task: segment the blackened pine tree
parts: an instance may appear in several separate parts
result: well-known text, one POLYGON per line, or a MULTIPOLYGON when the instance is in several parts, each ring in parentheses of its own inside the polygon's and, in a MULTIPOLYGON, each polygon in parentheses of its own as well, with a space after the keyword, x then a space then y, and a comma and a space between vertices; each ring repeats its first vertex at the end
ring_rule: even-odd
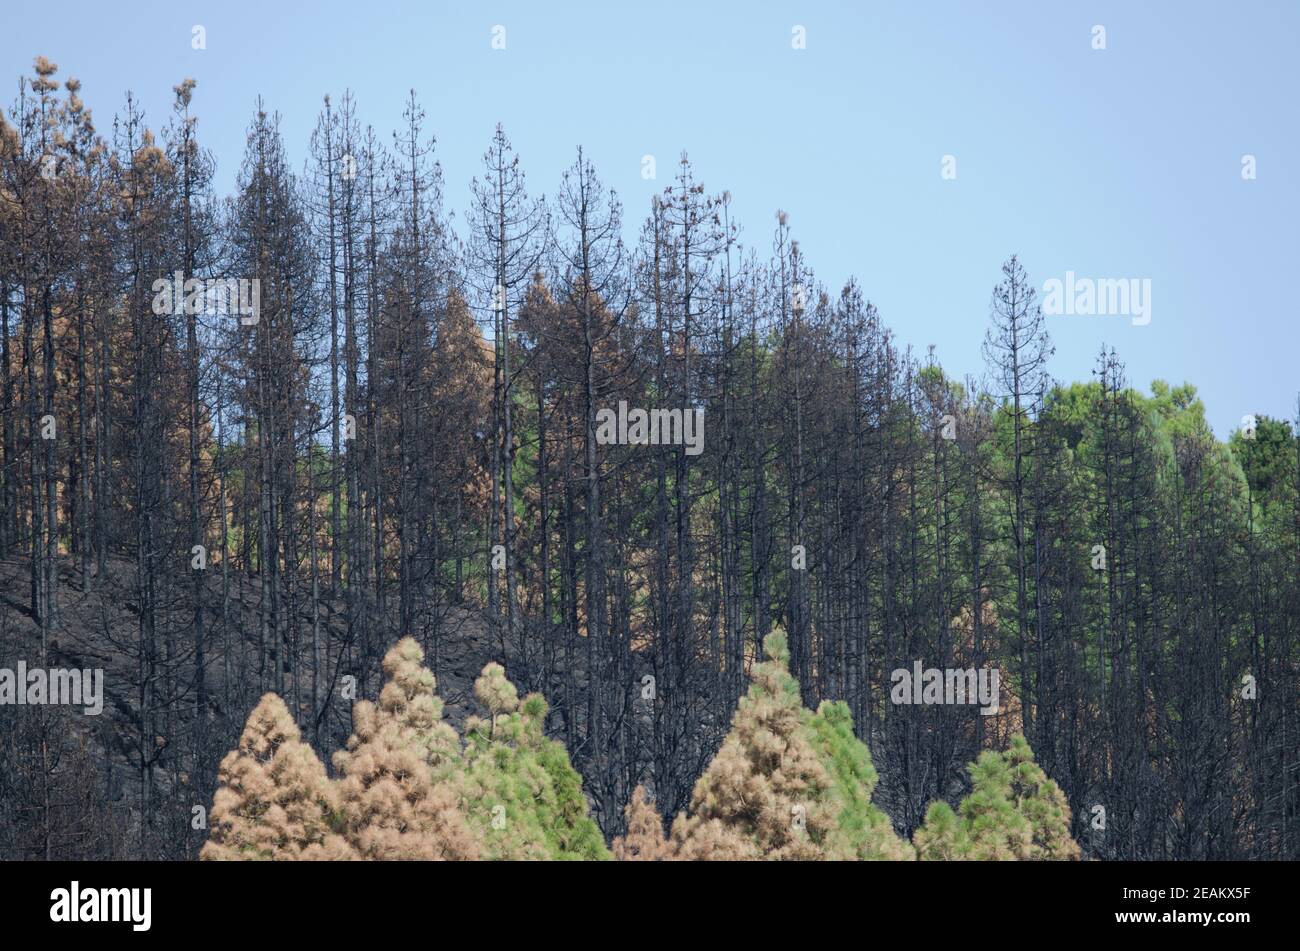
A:
POLYGON ((620 646, 609 634, 609 556, 604 513, 604 450, 597 440, 597 417, 619 378, 626 373, 629 358, 618 346, 617 333, 631 310, 624 247, 621 239, 622 207, 612 190, 607 190, 581 148, 573 165, 565 172, 555 205, 560 232, 556 246, 563 270, 561 327, 567 338, 558 372, 573 394, 574 479, 578 480, 570 502, 580 526, 573 526, 566 542, 566 582, 572 594, 568 622, 576 635, 580 596, 585 625, 585 658, 586 677, 584 754, 579 763, 588 777, 598 814, 605 821, 616 821, 623 765, 611 757, 610 723, 629 721, 624 708, 631 701, 625 680, 612 674, 620 646))
POLYGON ((984 354, 995 374, 997 396, 1004 401, 1004 411, 1010 415, 1009 430, 1008 463, 999 480, 1009 502, 1010 565, 1015 585, 1014 614, 1017 634, 1018 672, 1023 707, 1025 732, 1033 732, 1034 681, 1030 658, 1032 630, 1030 576, 1038 539, 1030 515, 1033 468, 1028 459, 1033 452, 1033 417, 1040 407, 1049 384, 1045 365, 1055 351, 1050 343, 1036 290, 1015 254, 1002 265, 1003 279, 994 289, 990 306, 991 324, 984 343, 984 354))
POLYGON ((493 450, 491 454, 492 493, 488 540, 502 545, 505 606, 504 628, 499 615, 494 613, 499 595, 496 571, 489 575, 489 612, 498 629, 498 641, 503 648, 506 638, 524 637, 517 649, 524 659, 529 653, 525 632, 518 630, 515 582, 516 565, 515 546, 516 501, 514 488, 515 446, 514 418, 515 380, 527 368, 521 364, 512 367, 512 342, 511 313, 519 307, 545 253, 548 224, 544 204, 527 195, 523 170, 500 123, 483 158, 483 179, 471 182, 473 200, 467 269, 474 277, 480 297, 488 303, 494 322, 493 450))
MULTIPOLYGON (((203 342, 209 333, 201 324, 206 306, 184 307, 184 349, 185 404, 184 425, 187 448, 187 502, 188 530, 175 557, 179 564, 189 564, 193 649, 192 771, 201 794, 210 788, 212 768, 208 735, 210 717, 208 692, 209 624, 205 606, 204 582, 208 559, 210 511, 205 498, 210 482, 205 484, 205 459, 211 457, 211 419, 203 401, 203 378, 212 361, 205 357, 203 342), (202 557, 195 568, 196 545, 202 557)), ((198 143, 197 118, 191 111, 195 81, 188 78, 174 88, 173 117, 165 136, 168 161, 174 170, 173 198, 180 223, 178 272, 185 281, 211 271, 216 257, 216 221, 210 184, 216 167, 210 154, 198 143)), ((83 552, 83 576, 88 579, 89 523, 87 511, 83 552)), ((79 341, 79 377, 84 377, 85 341, 79 341)), ((84 419, 78 427, 84 435, 84 419)), ((88 508, 88 492, 82 502, 88 508)))

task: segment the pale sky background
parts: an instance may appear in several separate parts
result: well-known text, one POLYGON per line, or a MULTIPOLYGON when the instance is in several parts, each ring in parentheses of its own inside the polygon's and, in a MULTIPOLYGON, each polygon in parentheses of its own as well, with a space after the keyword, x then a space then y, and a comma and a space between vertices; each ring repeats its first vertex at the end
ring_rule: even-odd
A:
POLYGON ((904 343, 921 353, 932 343, 949 374, 979 373, 990 291, 1005 257, 1018 252, 1036 286, 1065 275, 1152 280, 1152 320, 1142 327, 1123 317, 1051 317, 1047 323, 1058 351, 1049 368, 1059 380, 1086 380, 1102 341, 1116 346, 1133 384, 1145 390, 1155 378, 1196 384, 1221 439, 1249 412, 1292 419, 1300 383, 1296 303, 1300 70, 1300 3, 1294 2, 820 2, 496 2, 206 2, 18 4, 0 0, 0 101, 9 102, 38 53, 76 77, 103 133, 131 89, 156 128, 166 123, 174 83, 193 75, 201 141, 217 156, 219 193, 231 191, 258 93, 279 113, 293 165, 302 167, 323 94, 354 90, 360 117, 389 141, 408 88, 416 88, 438 141, 449 209, 462 213, 496 121, 504 122, 535 193, 552 193, 580 143, 624 202, 628 238, 634 238, 651 194, 667 185, 683 148, 709 191, 731 190, 745 241, 767 252, 778 207, 784 210, 818 277, 835 291, 852 273, 904 343), (1240 165, 1246 153, 1256 156, 1258 179, 1244 182, 1240 165), (644 154, 657 157, 658 181, 640 177, 644 154), (956 156, 957 180, 940 178, 941 159, 956 156), (207 49, 190 48, 194 24, 206 27, 207 49), (1092 27, 1105 26, 1107 50, 1092 49, 1092 27), (491 49, 491 30, 506 27, 506 50, 491 49), (806 29, 806 50, 790 48, 795 24, 806 29))

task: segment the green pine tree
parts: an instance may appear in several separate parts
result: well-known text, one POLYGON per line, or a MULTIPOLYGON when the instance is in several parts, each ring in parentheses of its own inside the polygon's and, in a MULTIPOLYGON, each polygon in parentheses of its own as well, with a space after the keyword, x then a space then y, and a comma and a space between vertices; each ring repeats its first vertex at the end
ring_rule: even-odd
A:
POLYGON ((868 748, 853 734, 852 713, 844 701, 823 701, 809 721, 815 748, 824 766, 832 778, 835 792, 841 804, 837 825, 854 857, 863 860, 912 860, 916 853, 907 842, 896 834, 888 817, 870 801, 878 779, 868 748))
POLYGON ((1032 750, 1023 736, 1014 736, 1006 756, 1011 772, 1012 795, 1018 811, 1029 823, 1031 830, 1031 847, 1030 858, 1048 860, 1078 860, 1081 850, 1070 834, 1071 812, 1065 795, 1060 788, 1034 761, 1032 750))
POLYGON ((544 736, 544 725, 548 707, 541 694, 530 694, 522 700, 499 664, 489 663, 475 683, 475 695, 488 712, 488 718, 470 717, 466 724, 464 772, 461 779, 463 808, 484 843, 484 858, 513 860, 530 859, 548 860, 603 859, 610 857, 599 829, 589 815, 580 775, 571 765, 563 745, 544 736))
POLYGON ((943 801, 931 804, 924 822, 914 835, 914 843, 922 860, 1070 860, 1079 858, 1079 848, 1069 834, 1070 811, 1062 790, 1034 763, 1032 750, 1022 736, 1015 736, 1007 752, 984 751, 969 768, 973 788, 956 813, 943 801))
POLYGON ((964 824, 949 804, 941 800, 932 803, 928 809, 923 824, 914 833, 914 843, 919 859, 926 861, 945 861, 962 860, 969 857, 970 843, 966 836, 964 824))

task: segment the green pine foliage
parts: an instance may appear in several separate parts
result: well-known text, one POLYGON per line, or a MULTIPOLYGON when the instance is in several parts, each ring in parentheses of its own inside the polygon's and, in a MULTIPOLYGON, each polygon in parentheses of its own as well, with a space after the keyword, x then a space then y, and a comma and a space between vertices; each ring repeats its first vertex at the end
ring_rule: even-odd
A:
POLYGON ((1070 810, 1062 790, 1035 764, 1032 751, 1023 736, 1015 736, 1007 752, 984 751, 969 768, 973 788, 956 813, 943 801, 930 805, 925 821, 913 838, 918 853, 923 860, 1070 860, 1079 858, 1079 848, 1069 834, 1070 810))
POLYGON ((940 800, 931 804, 927 811, 924 823, 916 830, 913 840, 919 858, 924 861, 947 861, 960 860, 968 857, 969 843, 962 821, 947 802, 940 800))
POLYGON ((863 860, 909 860, 915 858, 914 850, 894 832, 889 818, 870 801, 878 779, 868 748, 853 733, 851 710, 843 701, 823 701, 809 721, 814 747, 833 782, 834 790, 842 805, 838 818, 838 828, 853 856, 863 860))
POLYGON ((1011 772, 1012 797, 1018 811, 1030 825, 1032 842, 1029 858, 1053 860, 1077 860, 1080 856, 1079 846, 1070 835, 1071 813, 1066 797, 1058 785, 1047 776, 1034 760, 1032 750, 1023 736, 1015 736, 1005 756, 1011 772))
POLYGON ((983 751, 970 769, 973 785, 970 795, 962 802, 960 811, 968 844, 966 858, 977 860, 1015 860, 1028 857, 1032 834, 1029 823, 1016 809, 1011 797, 1011 771, 1005 757, 993 751, 983 751))
POLYGON ((471 717, 466 724, 462 801, 470 822, 482 837, 485 859, 596 860, 610 857, 602 836, 589 814, 580 776, 571 764, 563 745, 543 735, 548 705, 540 694, 530 694, 521 701, 500 664, 487 664, 475 685, 475 695, 488 711, 488 718, 471 717))

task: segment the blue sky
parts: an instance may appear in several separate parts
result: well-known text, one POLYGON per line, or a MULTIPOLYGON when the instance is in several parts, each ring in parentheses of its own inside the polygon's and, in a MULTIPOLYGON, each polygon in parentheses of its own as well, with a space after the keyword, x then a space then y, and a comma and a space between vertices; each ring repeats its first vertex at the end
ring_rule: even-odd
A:
POLYGON ((921 353, 932 343, 950 374, 980 373, 989 297, 1003 259, 1016 251, 1038 286, 1071 270, 1081 277, 1150 279, 1151 322, 1139 327, 1123 316, 1053 316, 1047 322, 1058 351, 1049 369, 1059 380, 1086 380, 1102 341, 1116 346, 1133 384, 1145 389, 1156 378, 1195 383, 1222 438, 1249 412, 1292 418, 1298 390, 1296 311, 1289 282, 1297 272, 1300 3, 912 2, 541 3, 239 2, 5 4, 0 15, 0 100, 9 101, 36 54, 44 54, 79 80, 103 131, 130 88, 155 126, 165 123, 173 84, 193 75, 202 140, 217 155, 219 191, 230 191, 258 93, 281 114, 290 156, 301 165, 324 93, 353 89, 362 118, 388 139, 408 89, 417 89, 438 142, 449 208, 461 212, 496 121, 505 123, 535 192, 552 193, 580 143, 625 204, 629 238, 685 148, 709 191, 730 190, 746 242, 766 253, 780 207, 819 278, 835 289, 854 274, 902 341, 921 353), (643 180, 641 158, 655 155, 659 180, 643 180), (206 50, 190 48, 195 23, 206 27, 206 50), (1244 154, 1255 155, 1257 179, 1241 178, 1244 154), (956 157, 956 180, 939 175, 945 154, 956 157), (506 49, 491 49, 492 27, 505 26, 506 49), (1093 26, 1105 26, 1106 50, 1093 50, 1093 26), (806 49, 791 49, 794 26, 805 28, 806 49))

